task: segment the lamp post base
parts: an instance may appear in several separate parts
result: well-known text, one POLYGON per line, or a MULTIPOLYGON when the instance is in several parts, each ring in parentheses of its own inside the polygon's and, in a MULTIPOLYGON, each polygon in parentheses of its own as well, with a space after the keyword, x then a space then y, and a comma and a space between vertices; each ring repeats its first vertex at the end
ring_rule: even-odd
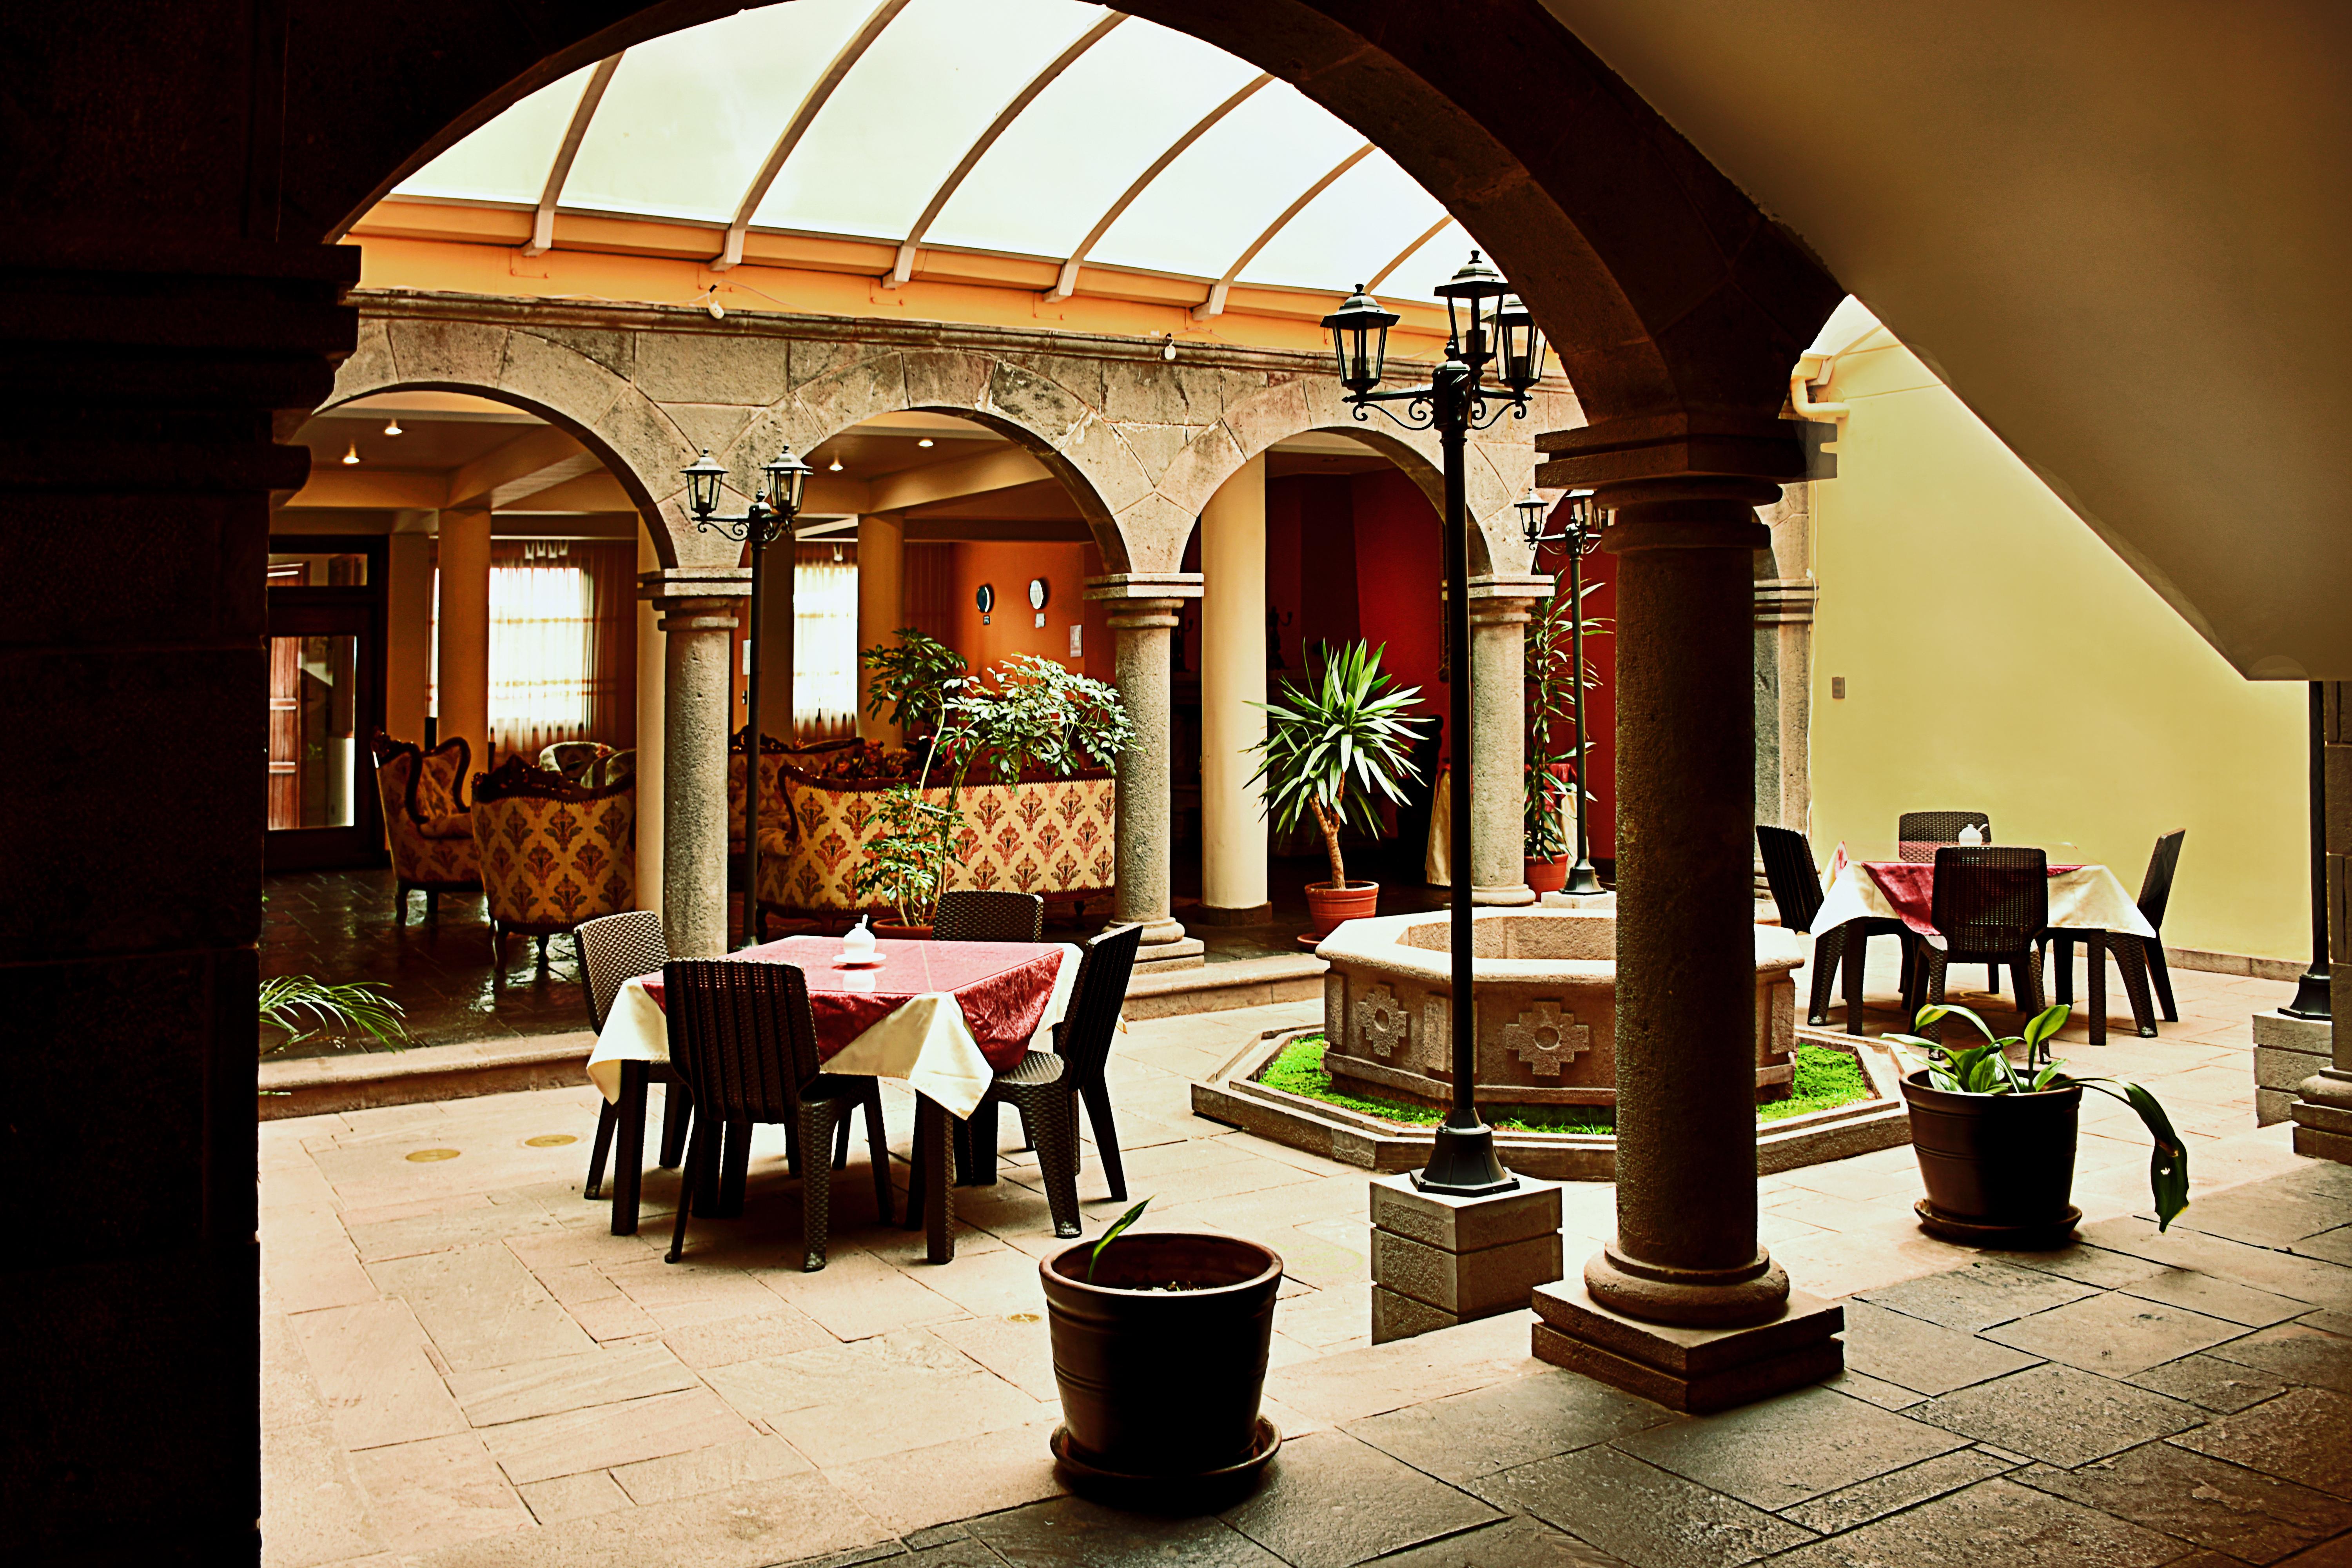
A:
POLYGON ((1570 870, 1561 891, 1570 895, 1587 896, 1601 893, 1605 890, 1591 860, 1580 857, 1570 870))
POLYGON ((1474 1120, 1468 1126, 1456 1125, 1450 1120, 1436 1130, 1431 1160, 1424 1171, 1412 1174, 1412 1184, 1422 1192, 1451 1196, 1482 1196, 1515 1190, 1520 1183, 1501 1165, 1495 1151, 1492 1130, 1474 1120))
POLYGON ((2292 1002, 2278 1010, 2288 1016, 2315 1021, 2328 1021, 2332 1016, 2330 971, 2326 963, 2319 963, 2305 971, 2299 980, 2297 992, 2292 1002))

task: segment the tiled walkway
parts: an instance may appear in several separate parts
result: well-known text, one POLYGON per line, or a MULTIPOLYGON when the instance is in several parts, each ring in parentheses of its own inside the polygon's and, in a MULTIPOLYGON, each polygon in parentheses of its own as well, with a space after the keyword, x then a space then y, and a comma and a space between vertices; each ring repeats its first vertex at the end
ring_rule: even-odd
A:
MULTIPOLYGON (((2252 1130, 2244 1016, 2275 986, 2183 975, 2183 1023, 2099 1051, 2061 1041, 2084 1070, 2128 1070, 2155 1087, 2192 1143, 2197 1203, 2167 1237, 2144 1221, 2147 1147, 2125 1111, 2087 1116, 2080 1181, 2084 1243, 2060 1253, 1998 1258, 1928 1240, 1909 1219, 1917 1176, 1906 1148, 1765 1179, 1766 1237, 1803 1289, 1849 1299, 1848 1372, 1835 1385, 1691 1420, 1528 1359, 1525 1312, 1388 1346, 1369 1347, 1364 1174, 1192 1118, 1186 1083, 1258 1031, 1313 1016, 1298 1005, 1141 1023, 1119 1039, 1114 1079, 1133 1192, 1157 1195, 1148 1224, 1250 1234, 1286 1257, 1267 1409, 1290 1438, 1260 1492, 1221 1517, 1174 1520, 1111 1512, 1060 1495, 1045 1446, 1057 1416, 1035 1261, 1055 1244, 1031 1158, 1009 1153, 999 1187, 959 1192, 960 1256, 943 1268, 922 1264, 919 1238, 874 1226, 863 1182, 846 1181, 830 1268, 797 1269, 797 1193, 771 1142, 759 1144, 744 1218, 697 1223, 686 1264, 660 1261, 675 1175, 649 1173, 645 1234, 615 1238, 578 1192, 596 1101, 583 1088, 274 1122, 263 1127, 266 1554, 271 1563, 755 1564, 905 1560, 910 1568, 1062 1564, 1599 1564, 1710 1568, 1763 1559, 1813 1565, 2352 1564, 2352 1172, 2294 1157, 2282 1129, 2252 1130)), ((1611 1189, 1581 1184, 1565 1194, 1571 1268, 1610 1230, 1611 1189)), ((1092 1230, 1113 1212, 1090 1157, 1082 1184, 1092 1230)), ((891 1096, 901 1155, 908 1101, 891 1096)))

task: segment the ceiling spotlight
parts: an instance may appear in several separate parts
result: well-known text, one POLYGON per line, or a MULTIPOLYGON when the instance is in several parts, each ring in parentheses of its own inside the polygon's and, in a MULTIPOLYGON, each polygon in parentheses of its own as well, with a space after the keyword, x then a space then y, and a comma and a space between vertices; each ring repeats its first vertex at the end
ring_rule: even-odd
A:
POLYGON ((355 442, 350 445, 346 453, 340 461, 346 465, 358 465, 361 461, 361 458, 356 449, 355 442))
POLYGON ((844 552, 840 543, 836 542, 832 546, 832 560, 837 563, 844 560, 844 552))
POLYGON ((922 448, 930 448, 935 445, 932 437, 925 437, 919 439, 917 445, 922 448))
POLYGON ((387 437, 395 437, 404 434, 394 415, 388 422, 383 433, 387 437))
POLYGON ((828 465, 829 471, 838 472, 843 470, 843 464, 836 455, 828 465))

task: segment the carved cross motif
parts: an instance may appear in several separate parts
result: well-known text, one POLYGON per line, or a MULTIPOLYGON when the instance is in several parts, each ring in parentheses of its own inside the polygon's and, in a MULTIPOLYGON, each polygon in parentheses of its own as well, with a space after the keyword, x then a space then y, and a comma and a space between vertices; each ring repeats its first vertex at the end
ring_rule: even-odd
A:
POLYGON ((1411 1018, 1389 986, 1380 984, 1364 994, 1358 1006, 1358 1030, 1360 1037, 1370 1052, 1387 1059, 1408 1041, 1411 1018))
POLYGON ((1502 1044, 1528 1064, 1538 1076, 1559 1077, 1565 1066, 1591 1046, 1591 1032, 1558 1002, 1538 1001, 1500 1031, 1502 1044))

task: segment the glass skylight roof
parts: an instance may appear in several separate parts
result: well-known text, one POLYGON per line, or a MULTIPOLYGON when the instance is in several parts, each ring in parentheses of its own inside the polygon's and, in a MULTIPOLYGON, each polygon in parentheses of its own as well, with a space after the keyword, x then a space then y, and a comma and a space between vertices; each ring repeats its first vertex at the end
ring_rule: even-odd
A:
MULTIPOLYGON (((1364 138, 1288 86, 1205 44, 1138 18, 1120 18, 1020 109, 918 236, 919 220, 993 123, 1074 44, 1118 13, 1073 0, 794 0, 744 12, 626 50, 586 122, 557 201, 562 209, 728 226, 751 200, 751 227, 981 250, 1120 267, 1191 278, 1341 291, 1374 279, 1444 217, 1439 204, 1364 138), (851 58, 821 103, 814 97, 845 50, 851 58), (1253 83, 1255 89, 1203 132, 1202 122, 1253 83), (1147 182, 1151 168, 1196 131, 1199 136, 1147 182), (1283 216, 1328 179, 1329 184, 1286 221, 1283 216)), ((404 183, 395 195, 536 206, 582 104, 592 67, 514 105, 404 183)), ((1381 293, 1424 300, 1466 254, 1468 240, 1451 224, 1376 287, 1381 293)))

